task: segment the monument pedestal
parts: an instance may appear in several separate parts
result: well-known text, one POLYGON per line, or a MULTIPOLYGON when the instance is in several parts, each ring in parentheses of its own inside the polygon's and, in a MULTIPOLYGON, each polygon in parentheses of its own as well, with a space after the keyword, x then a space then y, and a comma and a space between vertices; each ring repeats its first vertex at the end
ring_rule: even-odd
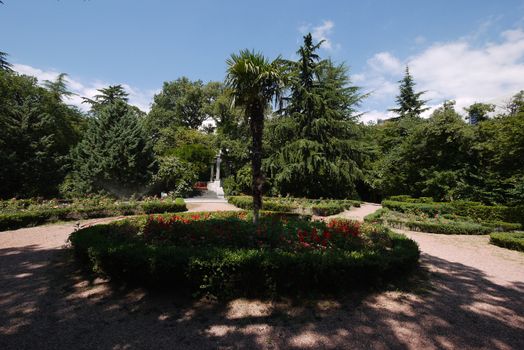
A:
POLYGON ((219 180, 214 180, 216 181, 211 181, 207 183, 207 189, 212 192, 216 193, 217 197, 222 198, 224 198, 224 191, 221 185, 221 181, 219 180))

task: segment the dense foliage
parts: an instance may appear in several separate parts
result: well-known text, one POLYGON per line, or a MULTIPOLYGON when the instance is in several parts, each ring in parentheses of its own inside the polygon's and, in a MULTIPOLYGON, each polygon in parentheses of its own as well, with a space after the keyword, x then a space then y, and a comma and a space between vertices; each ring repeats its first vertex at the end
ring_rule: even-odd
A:
MULTIPOLYGON (((362 202, 351 200, 332 200, 310 199, 287 197, 265 197, 263 203, 262 209, 264 210, 284 212, 292 212, 310 215, 327 216, 337 214, 353 207, 359 207, 362 202)), ((228 202, 240 208, 248 210, 253 210, 253 205, 252 200, 247 196, 228 196, 228 202)))
POLYGON ((34 226, 49 222, 61 220, 75 220, 91 218, 106 217, 125 215, 132 215, 154 213, 179 212, 187 210, 185 203, 182 198, 161 200, 155 199, 149 199, 141 201, 115 201, 105 197, 90 197, 82 199, 77 199, 73 201, 43 200, 17 200, 13 199, 5 201, 0 201, 0 231, 16 229, 23 227, 34 226))
POLYGON ((495 231, 514 231, 522 228, 522 224, 499 221, 493 221, 452 214, 447 214, 431 216, 423 212, 417 212, 403 213, 384 208, 364 218, 366 222, 379 223, 391 227, 416 231, 445 234, 476 234, 474 235, 488 234, 495 231))
POLYGON ((297 52, 299 58, 297 62, 291 62, 291 91, 288 105, 279 116, 272 120, 269 136, 269 143, 273 152, 268 158, 266 167, 273 181, 274 191, 279 194, 317 198, 323 197, 334 198, 356 197, 356 181, 362 178, 363 147, 359 142, 359 129, 356 122, 358 118, 355 109, 364 96, 359 93, 359 88, 350 85, 345 65, 334 65, 330 60, 321 60, 316 52, 322 42, 314 45, 310 34, 304 37, 304 43, 297 52))
POLYGON ((151 179, 154 162, 152 149, 142 127, 139 113, 127 104, 124 93, 122 89, 116 89, 118 94, 115 96, 103 91, 98 100, 94 105, 88 127, 81 142, 71 151, 72 168, 67 180, 63 187, 63 192, 71 196, 79 196, 91 193, 109 194, 120 197, 129 197, 134 194, 142 195, 149 193, 148 185, 151 179))
POLYGON ((85 122, 81 114, 78 110, 63 103, 58 95, 39 86, 35 78, 18 74, 0 69, 0 198, 42 196, 52 196, 58 194, 58 187, 65 177, 68 161, 67 156, 70 148, 78 142, 85 122))
POLYGON ((512 233, 492 233, 490 236, 490 243, 502 247, 523 252, 524 252, 524 232, 516 232, 512 233))
MULTIPOLYGON (((196 181, 208 181, 213 160, 220 151, 223 160, 221 172, 225 192, 229 195, 254 194, 259 208, 262 195, 317 198, 360 199, 375 201, 394 195, 429 197, 436 201, 473 201, 483 205, 521 208, 524 201, 524 91, 519 92, 504 106, 476 102, 462 111, 457 110, 453 101, 448 101, 428 115, 424 91, 416 91, 416 79, 406 67, 405 77, 400 81, 396 107, 390 108, 398 117, 365 125, 359 122, 359 103, 367 96, 352 84, 345 64, 320 57, 317 51, 322 44, 313 42, 311 35, 306 35, 294 61, 268 60, 261 54, 245 51, 230 57, 226 82, 204 82, 183 77, 164 83, 162 90, 155 96, 149 114, 129 104, 127 92, 119 84, 102 88, 96 96, 84 99, 90 109, 87 113, 68 105, 67 75, 61 74, 51 81, 37 82, 36 78, 20 75, 13 71, 5 53, 0 55, 0 198, 54 197, 60 194, 71 197, 100 193, 117 197, 137 197, 170 193, 174 196, 190 196, 196 181), (270 101, 281 102, 271 108, 270 101)), ((318 210, 328 213, 338 210, 331 204, 318 210)), ((518 214, 510 214, 519 221, 518 214)))
POLYGON ((318 291, 339 292, 344 290, 361 288, 401 276, 417 265, 419 254, 417 244, 401 235, 394 234, 379 226, 363 225, 350 221, 342 221, 327 223, 313 222, 262 215, 258 231, 244 213, 191 213, 173 216, 158 216, 91 227, 73 233, 70 239, 77 256, 96 272, 105 274, 116 280, 174 288, 180 292, 193 292, 208 293, 223 297, 231 297, 241 295, 262 295, 287 293, 304 294, 318 291))
POLYGON ((31 199, 21 200, 12 199, 5 201, 0 201, 0 231, 17 229, 23 227, 40 225, 49 222, 57 221, 74 220, 125 215, 131 215, 157 213, 173 213, 187 210, 185 202, 182 198, 161 200, 149 198, 142 201, 117 201, 104 197, 88 197, 81 199, 77 199, 73 201, 55 200, 35 200, 31 199))

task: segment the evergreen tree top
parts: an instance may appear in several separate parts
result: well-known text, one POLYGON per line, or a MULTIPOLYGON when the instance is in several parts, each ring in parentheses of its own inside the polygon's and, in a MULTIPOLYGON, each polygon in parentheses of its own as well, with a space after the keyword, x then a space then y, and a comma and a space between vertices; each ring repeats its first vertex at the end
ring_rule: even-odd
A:
POLYGON ((422 113, 430 108, 424 106, 428 100, 422 100, 421 97, 426 91, 416 92, 414 88, 416 84, 412 76, 409 71, 409 67, 406 66, 404 78, 399 81, 399 88, 400 92, 396 99, 397 104, 399 108, 393 108, 388 110, 397 113, 401 117, 409 116, 414 117, 420 117, 421 113, 422 113))

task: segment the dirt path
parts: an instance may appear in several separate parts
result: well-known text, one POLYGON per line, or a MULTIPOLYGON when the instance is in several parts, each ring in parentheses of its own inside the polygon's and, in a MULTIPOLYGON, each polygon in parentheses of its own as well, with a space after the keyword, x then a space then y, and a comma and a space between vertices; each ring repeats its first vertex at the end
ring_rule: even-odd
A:
POLYGON ((365 295, 355 294, 333 299, 263 301, 238 299, 227 303, 185 300, 162 293, 112 286, 105 280, 88 276, 76 269, 68 250, 62 248, 75 223, 37 227, 0 233, 0 349, 171 349, 176 348, 203 349, 282 349, 286 348, 411 349, 524 349, 524 255, 488 245, 485 237, 444 236, 410 232, 405 233, 419 242, 422 250, 423 278, 413 285, 391 291, 365 295))

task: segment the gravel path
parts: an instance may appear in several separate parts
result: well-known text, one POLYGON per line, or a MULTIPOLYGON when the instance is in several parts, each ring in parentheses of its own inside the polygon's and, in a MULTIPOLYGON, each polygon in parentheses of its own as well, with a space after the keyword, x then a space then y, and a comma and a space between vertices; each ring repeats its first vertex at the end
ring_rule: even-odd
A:
MULTIPOLYGON (((75 228, 72 222, 0 233, 0 349, 218 349, 340 348, 362 349, 524 349, 524 254, 488 245, 485 237, 445 236, 411 232, 405 233, 419 242, 422 252, 422 269, 415 281, 394 290, 366 295, 354 294, 334 299, 264 301, 239 299, 224 303, 203 300, 193 301, 158 292, 112 286, 105 280, 87 275, 77 270, 68 250, 63 248, 69 234, 75 228)), ((113 219, 101 219, 83 222, 89 224, 108 221, 113 219)))

